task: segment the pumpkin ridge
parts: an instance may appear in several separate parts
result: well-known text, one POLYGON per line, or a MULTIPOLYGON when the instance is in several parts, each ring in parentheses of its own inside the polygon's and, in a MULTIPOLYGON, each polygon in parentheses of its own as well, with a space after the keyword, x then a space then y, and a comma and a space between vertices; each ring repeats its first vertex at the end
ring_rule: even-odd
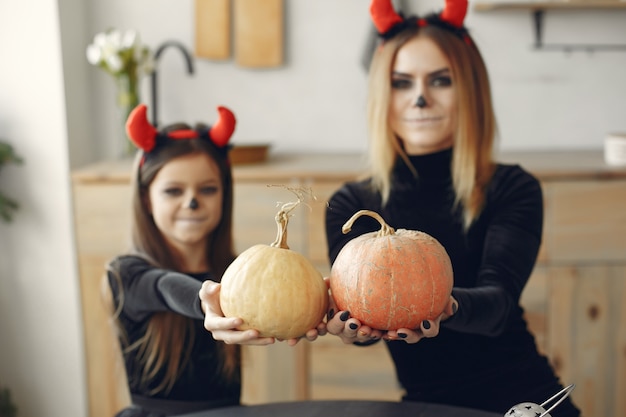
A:
POLYGON ((435 299, 434 295, 435 288, 433 276, 433 272, 431 264, 428 260, 425 259, 425 261, 429 271, 429 275, 431 278, 429 283, 430 285, 430 292, 431 296, 430 303, 430 307, 429 311, 428 318, 432 317, 434 311, 434 307, 435 299))
MULTIPOLYGON (((397 311, 396 307, 397 303, 397 294, 395 291, 395 275, 394 277, 395 268, 392 268, 390 272, 390 277, 389 292, 390 296, 389 301, 389 311, 397 311)), ((390 254, 393 258, 393 252, 392 237, 386 239, 387 246, 386 253, 390 254)), ((393 315, 391 314, 387 314, 387 318, 386 327, 388 329, 390 328, 393 315)), ((390 258, 390 262, 395 262, 395 259, 391 259, 390 258)))

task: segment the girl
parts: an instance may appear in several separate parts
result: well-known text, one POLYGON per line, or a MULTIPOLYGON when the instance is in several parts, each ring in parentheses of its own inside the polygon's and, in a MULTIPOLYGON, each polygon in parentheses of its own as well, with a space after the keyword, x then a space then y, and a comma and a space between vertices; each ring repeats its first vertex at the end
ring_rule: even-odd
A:
MULTIPOLYGON (((198 296, 203 280, 219 281, 226 268, 234 259, 232 231, 233 183, 228 156, 228 142, 235 128, 235 116, 226 108, 219 107, 219 119, 214 126, 197 125, 194 129, 181 123, 158 131, 147 122, 145 105, 140 105, 131 114, 127 123, 127 132, 132 141, 140 148, 135 161, 132 180, 132 250, 109 263, 107 272, 115 318, 117 322, 133 406, 117 414, 121 416, 147 415, 164 416, 236 404, 240 402, 240 351, 237 345, 228 345, 215 339, 202 327, 206 308, 219 309, 219 304, 201 303, 198 296)), ((250 329, 245 336, 259 344, 273 343, 272 339, 258 338, 258 332, 250 329)))
MULTIPOLYGON (((405 18, 394 12, 390 0, 372 0, 370 12, 383 42, 373 56, 369 77, 369 115, 371 176, 365 180, 346 184, 333 195, 327 207, 326 226, 330 260, 334 261, 342 247, 353 237, 380 229, 374 219, 359 220, 348 235, 342 235, 341 226, 359 209, 369 209, 377 212, 395 229, 421 230, 435 237, 446 249, 452 261, 455 285, 447 310, 435 321, 424 321, 418 329, 398 329, 385 332, 364 326, 347 312, 338 312, 328 321, 327 332, 340 336, 345 343, 370 344, 384 338, 395 365, 398 378, 405 391, 404 400, 431 402, 488 410, 503 414, 511 407, 522 402, 542 403, 563 389, 547 359, 538 353, 534 338, 527 328, 519 302, 520 295, 533 269, 541 242, 543 215, 542 192, 538 180, 519 166, 499 164, 492 159, 495 130, 495 122, 486 67, 476 46, 463 25, 467 0, 447 1, 444 12, 424 17, 405 18)), ((579 410, 567 399, 551 412, 553 417, 579 416, 579 410)))

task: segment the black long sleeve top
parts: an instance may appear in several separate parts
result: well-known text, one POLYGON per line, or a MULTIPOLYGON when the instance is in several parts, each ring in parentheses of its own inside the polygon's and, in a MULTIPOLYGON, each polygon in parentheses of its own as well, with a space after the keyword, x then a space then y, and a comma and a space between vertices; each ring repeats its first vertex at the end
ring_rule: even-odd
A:
MULTIPOLYGON (((241 390, 240 377, 233 381, 224 379, 220 371, 220 358, 217 352, 217 344, 222 342, 215 341, 210 333, 203 326, 204 315, 201 309, 198 293, 204 280, 212 279, 211 274, 187 274, 156 268, 144 259, 136 256, 120 256, 112 263, 119 272, 124 293, 122 299, 117 279, 109 272, 108 278, 116 305, 123 299, 122 309, 119 318, 128 338, 128 344, 131 345, 145 335, 148 322, 154 313, 168 311, 180 314, 193 320, 195 334, 189 360, 169 393, 161 392, 153 394, 149 392, 161 383, 163 376, 162 370, 149 384, 141 383, 141 368, 136 350, 126 351, 124 357, 131 394, 145 397, 178 401, 212 403, 219 405, 238 404, 241 390)), ((188 339, 180 343, 189 343, 188 339)))
MULTIPOLYGON (((378 212, 388 224, 396 229, 420 230, 433 236, 445 247, 451 259, 454 275, 453 295, 458 301, 459 309, 453 317, 441 324, 439 335, 413 344, 398 341, 386 342, 394 362, 399 381, 406 392, 404 399, 436 402, 485 409, 503 413, 517 403, 531 401, 541 404, 562 388, 545 358, 538 354, 533 335, 528 330, 519 301, 521 293, 533 269, 542 237, 543 209, 542 191, 538 180, 519 166, 498 164, 487 190, 484 209, 468 230, 464 231, 461 208, 455 206, 451 170, 452 148, 432 154, 409 157, 417 172, 417 178, 400 157, 394 167, 391 193, 387 204, 383 206, 380 194, 373 191, 369 179, 346 184, 331 197, 326 212, 326 230, 331 264, 344 245, 356 236, 380 229, 379 222, 368 217, 362 217, 355 222, 350 233, 343 235, 340 228, 357 210, 366 209, 378 212)), ((579 415, 573 408, 571 415, 579 415)), ((560 405, 562 410, 571 405, 560 405)))

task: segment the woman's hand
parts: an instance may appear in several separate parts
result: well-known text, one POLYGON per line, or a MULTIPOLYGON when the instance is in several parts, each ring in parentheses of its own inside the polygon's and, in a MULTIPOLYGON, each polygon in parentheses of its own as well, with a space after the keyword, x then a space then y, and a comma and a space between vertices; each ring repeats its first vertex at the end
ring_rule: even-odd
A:
POLYGON ((206 280, 202 285, 199 295, 201 302, 202 309, 205 315, 204 326, 207 330, 211 332, 214 339, 223 341, 228 344, 263 345, 273 344, 276 339, 268 337, 259 337, 259 332, 256 330, 247 330, 243 331, 237 330, 237 327, 243 324, 242 318, 228 318, 224 317, 220 304, 220 291, 221 285, 215 281, 206 280))
MULTIPOLYGON (((350 317, 349 311, 337 311, 337 307, 334 302, 332 296, 329 296, 329 310, 327 316, 327 321, 324 335, 326 332, 340 337, 345 344, 351 344, 355 342, 364 343, 370 343, 381 339, 383 335, 382 331, 373 329, 367 326, 362 326, 359 320, 350 317)), ((329 287, 329 277, 323 278, 329 287)))
POLYGON ((384 332, 363 325, 355 318, 351 318, 349 311, 339 311, 335 313, 334 307, 331 307, 328 314, 327 331, 328 333, 339 336, 345 344, 352 344, 356 342, 361 343, 371 343, 384 337, 384 332))
POLYGON ((409 329, 403 328, 395 330, 384 331, 371 328, 361 324, 358 319, 350 317, 349 311, 339 311, 335 314, 336 308, 331 296, 331 304, 329 312, 327 327, 328 333, 336 335, 340 337, 344 343, 351 344, 356 342, 361 343, 370 343, 379 339, 390 340, 402 340, 410 344, 416 343, 424 337, 428 338, 437 336, 439 332, 439 326, 441 321, 449 318, 455 313, 458 305, 456 300, 451 296, 449 301, 443 313, 436 320, 426 320, 421 323, 419 328, 415 329, 409 329))

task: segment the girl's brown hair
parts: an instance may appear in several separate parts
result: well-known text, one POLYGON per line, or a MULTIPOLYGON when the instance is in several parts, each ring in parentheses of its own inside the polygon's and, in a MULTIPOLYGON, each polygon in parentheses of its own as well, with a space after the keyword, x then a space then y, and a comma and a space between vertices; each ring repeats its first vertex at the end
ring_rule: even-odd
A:
MULTIPOLYGON (((132 253, 144 257, 156 267, 180 271, 180 261, 168 250, 168 246, 153 219, 147 206, 149 187, 161 168, 172 159, 194 153, 205 153, 214 160, 219 170, 222 181, 223 194, 222 217, 214 232, 207 236, 207 257, 214 279, 219 281, 227 267, 235 258, 232 234, 233 184, 230 163, 225 150, 217 148, 206 139, 190 139, 188 140, 173 140, 165 146, 152 150, 146 159, 142 152, 138 152, 134 162, 132 184, 132 210, 131 225, 132 253)), ((126 351, 137 349, 138 357, 143 361, 143 377, 145 381, 152 379, 161 369, 165 368, 165 376, 162 382, 154 391, 169 391, 177 379, 179 370, 183 369, 188 360, 195 335, 192 319, 170 312, 154 313, 149 322, 145 335, 134 344, 124 347, 126 351), (183 347, 182 340, 189 340, 183 347)), ((228 378, 234 379, 239 377, 240 351, 239 346, 216 342, 221 359, 223 375, 228 378)), ((172 131, 191 128, 183 124, 175 124, 161 130, 165 133, 172 131)), ((206 126, 198 125, 196 129, 206 129, 206 126)))
POLYGON ((448 30, 430 25, 408 29, 381 44, 374 55, 369 74, 368 123, 371 144, 369 154, 370 169, 374 188, 381 193, 384 203, 388 200, 391 189, 391 175, 394 164, 398 156, 404 159, 408 166, 412 167, 400 141, 391 130, 388 118, 391 92, 391 73, 397 52, 403 45, 416 36, 425 37, 433 41, 448 59, 454 87, 458 98, 458 110, 456 130, 454 136, 452 169, 453 181, 456 194, 456 204, 463 206, 464 222, 466 229, 477 218, 483 207, 485 196, 485 189, 493 174, 495 165, 492 157, 496 131, 496 123, 492 105, 491 92, 487 70, 480 53, 472 41, 466 42, 448 30))

